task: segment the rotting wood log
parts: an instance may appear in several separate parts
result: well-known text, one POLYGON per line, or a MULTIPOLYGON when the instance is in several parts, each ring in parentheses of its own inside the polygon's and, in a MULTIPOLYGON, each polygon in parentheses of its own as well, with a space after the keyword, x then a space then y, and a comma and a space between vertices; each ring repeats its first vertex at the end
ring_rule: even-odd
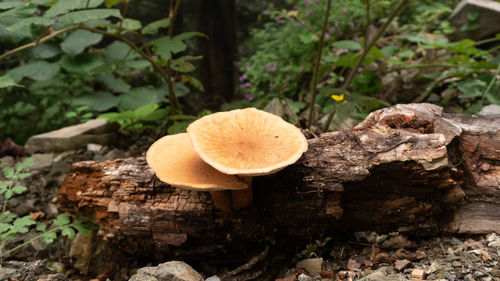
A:
POLYGON ((254 178, 254 201, 251 206, 229 216, 215 209, 208 193, 183 190, 160 182, 142 157, 100 162, 85 161, 74 164, 71 172, 62 185, 59 195, 59 206, 66 211, 83 214, 100 226, 100 234, 120 247, 123 251, 136 254, 145 253, 179 258, 204 259, 217 256, 219 262, 241 262, 234 257, 249 257, 251 249, 256 249, 253 254, 263 250, 265 244, 283 245, 282 250, 293 252, 314 239, 332 235, 340 231, 359 231, 364 230, 409 232, 413 234, 458 233, 475 233, 500 232, 500 116, 483 117, 449 114, 444 113, 441 107, 429 104, 398 105, 371 113, 363 122, 350 130, 328 133, 309 139, 309 149, 297 163, 273 175, 254 178))

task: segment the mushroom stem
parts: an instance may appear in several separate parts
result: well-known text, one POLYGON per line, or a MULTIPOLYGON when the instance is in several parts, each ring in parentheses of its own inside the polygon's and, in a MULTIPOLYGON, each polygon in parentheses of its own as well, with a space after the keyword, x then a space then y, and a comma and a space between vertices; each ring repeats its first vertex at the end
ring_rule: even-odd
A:
POLYGON ((210 193, 214 202, 215 207, 216 207, 226 213, 233 213, 234 211, 232 204, 231 195, 228 190, 209 190, 210 193))
POLYGON ((239 190, 231 190, 232 203, 233 203, 234 208, 238 210, 239 209, 247 207, 251 204, 253 199, 252 178, 251 176, 239 176, 248 186, 248 188, 239 190))

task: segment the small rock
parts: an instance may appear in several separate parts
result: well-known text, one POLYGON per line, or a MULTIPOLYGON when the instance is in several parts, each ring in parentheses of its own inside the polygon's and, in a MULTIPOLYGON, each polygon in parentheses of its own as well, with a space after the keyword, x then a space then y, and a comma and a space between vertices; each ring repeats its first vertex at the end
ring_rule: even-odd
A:
POLYGON ((34 162, 32 166, 28 169, 31 170, 42 170, 51 166, 53 162, 54 156, 51 154, 33 154, 32 157, 34 158, 34 162))
POLYGON ((411 263, 412 262, 406 259, 402 259, 404 260, 397 260, 395 263, 395 268, 399 271, 401 271, 408 267, 411 263))
POLYGON ((79 270, 82 274, 86 274, 88 271, 92 253, 92 250, 94 246, 93 239, 91 236, 85 236, 79 233, 75 237, 71 242, 69 254, 70 257, 74 258, 73 267, 79 270))
POLYGON ((137 273, 130 278, 129 281, 153 281, 157 280, 166 281, 203 281, 204 279, 200 274, 187 264, 181 261, 172 261, 160 264, 156 267, 145 267, 138 270, 137 273))
POLYGON ((459 257, 455 255, 447 255, 446 257, 446 261, 448 262, 457 261, 455 260, 460 260, 460 257, 459 257))
POLYGON ((500 278, 500 269, 492 269, 490 272, 490 274, 494 277, 500 278))
POLYGON ((420 269, 414 269, 411 274, 410 277, 411 280, 423 280, 425 275, 425 274, 424 270, 420 269))
POLYGON ((493 36, 500 31, 500 3, 494 1, 474 0, 462 0, 456 7, 448 20, 452 26, 456 28, 454 39, 458 40, 466 38, 474 40, 479 40, 493 36), (470 22, 468 15, 471 13, 478 13, 478 18, 472 23, 477 25, 477 27, 470 30, 461 30, 461 27, 464 26, 470 22))
POLYGON ((496 233, 493 232, 486 236, 486 240, 489 242, 491 242, 497 239, 497 237, 498 237, 496 233))
POLYGON ((462 266, 462 262, 458 261, 454 261, 451 263, 453 267, 461 267, 462 266))
POLYGON ((85 148, 88 143, 95 143, 105 145, 113 143, 116 138, 115 132, 117 128, 117 125, 113 123, 109 123, 106 119, 94 119, 78 125, 66 127, 61 129, 30 137, 24 146, 30 153, 39 152, 55 152, 73 150, 80 148, 85 148))
POLYGON ((59 212, 56 205, 52 203, 48 203, 46 209, 46 213, 49 219, 50 218, 55 218, 59 213, 59 212))
POLYGON ((450 242, 453 246, 457 246, 462 244, 463 242, 457 238, 456 237, 452 237, 451 241, 450 242))
POLYGON ((349 259, 347 263, 347 267, 349 270, 353 270, 354 271, 359 269, 361 265, 361 264, 356 261, 357 260, 349 259))
POLYGON ((430 274, 435 272, 440 269, 440 268, 439 264, 435 262, 431 262, 431 264, 427 271, 426 270, 426 274, 430 274))
POLYGON ((221 281, 221 279, 217 276, 215 275, 210 277, 206 279, 204 280, 206 281, 221 281))
POLYGON ((485 106, 476 114, 479 115, 483 116, 490 115, 500 115, 500 105, 492 104, 485 106))
POLYGON ((303 273, 297 276, 297 281, 314 281, 314 278, 303 273))
POLYGON ((105 155, 104 156, 104 160, 110 160, 117 159, 126 158, 130 156, 127 152, 118 149, 114 149, 110 151, 105 155))
POLYGON ((385 266, 383 266, 376 271, 358 280, 361 281, 407 281, 406 277, 405 279, 402 273, 394 274, 390 274, 392 270, 391 267, 385 266))
POLYGON ((411 243, 405 236, 401 235, 397 235, 389 238, 381 244, 381 248, 388 249, 396 249, 405 248, 411 246, 411 243))
POLYGON ((103 145, 92 143, 88 143, 87 146, 87 151, 94 152, 99 152, 103 149, 103 145))
POLYGON ((323 267, 323 259, 321 258, 308 258, 310 259, 305 259, 301 261, 300 261, 296 264, 296 268, 302 268, 306 270, 311 276, 315 276, 319 275, 323 267))

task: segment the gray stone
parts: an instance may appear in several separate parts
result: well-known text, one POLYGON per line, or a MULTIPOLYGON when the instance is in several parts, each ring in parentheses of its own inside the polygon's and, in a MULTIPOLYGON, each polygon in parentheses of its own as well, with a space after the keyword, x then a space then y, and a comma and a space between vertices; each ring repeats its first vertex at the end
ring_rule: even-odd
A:
POLYGON ((129 153, 122 150, 116 149, 114 149, 110 151, 105 155, 104 156, 104 160, 108 160, 119 159, 130 157, 129 153))
POLYGON ((395 274, 391 274, 392 270, 390 267, 384 266, 383 266, 373 273, 370 274, 358 280, 361 281, 406 281, 409 280, 405 278, 402 273, 395 274))
POLYGON ((491 104, 486 106, 485 106, 476 114, 479 115, 483 116, 492 115, 500 115, 500 106, 495 104, 491 104))
POLYGON ((210 277, 206 279, 204 280, 206 281, 221 281, 221 279, 216 275, 210 277))
POLYGON ((453 12, 450 16, 448 20, 452 26, 456 27, 455 39, 460 39, 469 38, 475 40, 479 40, 493 36, 500 31, 500 3, 494 1, 482 0, 463 0, 460 4, 456 6, 453 12), (475 22, 479 25, 476 29, 463 31, 459 29, 468 22, 468 17, 469 13, 474 13, 479 12, 479 16, 475 22))
POLYGON ((31 262, 27 262, 9 261, 4 263, 3 266, 0 266, 0 280, 15 280, 32 281, 36 281, 42 279, 49 281, 65 281, 70 280, 62 274, 58 273, 52 269, 46 266, 45 262, 41 260, 31 262))
POLYGON ((88 272, 93 252, 92 250, 95 246, 92 236, 85 236, 79 233, 75 237, 71 242, 70 250, 69 252, 69 256, 74 259, 73 267, 79 270, 82 274, 86 274, 88 272))
POLYGON ((115 132, 118 125, 110 123, 105 119, 94 119, 78 125, 66 127, 61 129, 30 137, 24 146, 30 153, 39 152, 46 152, 74 150, 80 148, 86 148, 87 144, 90 143, 105 145, 111 144, 116 138, 115 132))
POLYGON ((28 169, 32 171, 37 170, 42 170, 46 168, 48 168, 52 165, 54 158, 55 157, 51 154, 33 154, 32 157, 34 158, 34 162, 32 166, 28 169))
POLYGON ((87 146, 87 151, 94 152, 100 152, 102 150, 104 146, 99 144, 92 143, 88 143, 87 146))
POLYGON ((281 117, 286 120, 293 124, 297 124, 299 121, 298 117, 291 106, 287 103, 281 99, 277 98, 273 98, 266 106, 263 110, 265 111, 281 117))
POLYGON ((319 275, 322 269, 323 265, 323 259, 321 258, 308 258, 310 259, 305 259, 301 261, 300 261, 296 264, 296 268, 302 268, 306 270, 311 276, 315 276, 319 275))
POLYGON ((305 274, 301 273, 303 274, 298 275, 297 277, 297 281, 314 281, 314 278, 305 274))
POLYGON ((164 263, 160 264, 156 267, 145 267, 138 270, 137 273, 130 278, 129 281, 192 281, 203 281, 204 279, 200 274, 191 267, 185 263, 181 261, 171 261, 164 263))

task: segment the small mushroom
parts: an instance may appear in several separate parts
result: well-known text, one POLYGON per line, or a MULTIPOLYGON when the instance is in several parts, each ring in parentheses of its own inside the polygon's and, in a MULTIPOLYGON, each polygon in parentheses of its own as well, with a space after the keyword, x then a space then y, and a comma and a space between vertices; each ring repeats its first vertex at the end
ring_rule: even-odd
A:
POLYGON ((190 139, 186 133, 170 135, 161 138, 151 145, 147 152, 146 157, 147 162, 160 180, 176 187, 198 191, 208 191, 211 193, 215 206, 225 212, 229 213, 233 211, 231 196, 228 190, 247 189, 247 184, 236 176, 222 173, 218 171, 203 161, 193 149, 190 139))
POLYGON ((307 140, 298 128, 279 117, 270 113, 253 108, 248 108, 224 112, 220 112, 205 116, 190 124, 187 129, 188 134, 192 142, 194 149, 205 162, 224 174, 237 175, 249 185, 248 189, 231 190, 234 207, 238 209, 248 206, 252 201, 252 177, 274 173, 297 161, 308 148, 307 140))

